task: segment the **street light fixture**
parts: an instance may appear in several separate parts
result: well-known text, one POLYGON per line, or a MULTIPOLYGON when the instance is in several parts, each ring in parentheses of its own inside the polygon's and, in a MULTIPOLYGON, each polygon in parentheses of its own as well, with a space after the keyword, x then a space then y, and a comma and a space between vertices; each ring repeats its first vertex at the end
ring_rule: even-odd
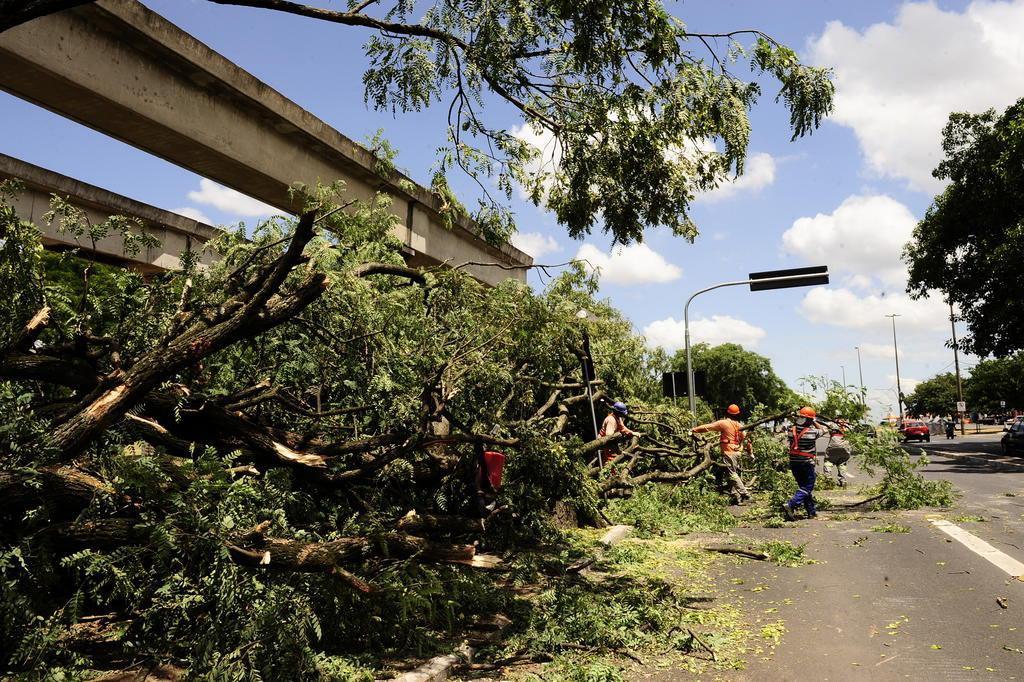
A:
POLYGON ((696 415, 696 401, 694 391, 694 376, 692 366, 688 311, 690 304, 696 296, 719 288, 749 284, 751 292, 775 289, 809 286, 829 283, 828 266, 815 266, 813 267, 750 273, 747 280, 720 283, 700 290, 691 295, 684 306, 684 323, 687 383, 690 413, 696 415))
POLYGON ((581 360, 583 379, 585 386, 591 413, 595 439, 600 437, 597 424, 596 413, 594 405, 592 383, 595 377, 593 375, 593 362, 590 347, 590 339, 586 323, 588 320, 596 318, 587 309, 580 309, 575 316, 583 322, 582 332, 584 357, 581 360))
POLYGON ((892 319, 893 334, 897 384, 897 394, 899 410, 899 418, 901 425, 904 417, 903 404, 903 393, 901 388, 898 357, 898 349, 896 335, 895 318, 901 316, 900 314, 891 314, 885 316, 892 319))
POLYGON ((866 407, 866 390, 864 386, 861 359, 860 347, 858 346, 854 348, 857 352, 860 387, 862 401, 862 405, 866 407))

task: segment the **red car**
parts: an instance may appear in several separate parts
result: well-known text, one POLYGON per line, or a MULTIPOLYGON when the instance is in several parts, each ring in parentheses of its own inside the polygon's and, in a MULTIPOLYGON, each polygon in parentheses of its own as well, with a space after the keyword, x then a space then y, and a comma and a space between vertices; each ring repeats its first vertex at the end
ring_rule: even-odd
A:
POLYGON ((905 421, 900 430, 903 436, 904 441, 917 440, 930 442, 930 429, 926 423, 919 421, 905 421))

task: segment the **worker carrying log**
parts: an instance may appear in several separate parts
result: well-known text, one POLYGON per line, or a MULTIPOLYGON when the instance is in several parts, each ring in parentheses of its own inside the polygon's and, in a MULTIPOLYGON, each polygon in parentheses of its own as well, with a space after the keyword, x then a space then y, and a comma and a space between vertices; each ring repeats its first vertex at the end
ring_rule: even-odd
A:
POLYGON ((855 478, 848 472, 847 465, 853 453, 851 444, 845 439, 845 432, 849 425, 840 420, 836 422, 831 430, 831 435, 826 448, 823 466, 825 473, 831 475, 834 466, 840 487, 845 487, 846 481, 855 478))
POLYGON ((752 498, 740 475, 740 458, 742 450, 752 453, 752 445, 746 438, 739 419, 740 409, 737 404, 730 404, 727 409, 725 418, 706 424, 698 426, 691 430, 691 436, 709 432, 718 432, 722 460, 717 464, 724 469, 726 474, 728 491, 733 504, 740 504, 752 498))
POLYGON ((810 405, 801 408, 789 435, 789 459, 790 469, 796 481, 798 488, 793 497, 781 506, 785 520, 796 521, 795 510, 802 506, 806 509, 808 519, 817 517, 813 492, 816 479, 816 451, 818 438, 831 434, 829 428, 816 421, 816 412, 810 405))

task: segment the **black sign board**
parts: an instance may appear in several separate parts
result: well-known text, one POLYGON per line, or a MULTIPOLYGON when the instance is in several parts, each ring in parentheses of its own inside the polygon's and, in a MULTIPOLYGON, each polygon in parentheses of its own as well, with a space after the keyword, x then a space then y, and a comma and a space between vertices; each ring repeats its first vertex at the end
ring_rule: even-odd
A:
MULTIPOLYGON (((685 371, 673 372, 663 373, 662 378, 662 382, 663 396, 673 398, 687 396, 687 380, 685 371)), ((706 373, 702 370, 698 370, 694 372, 694 383, 695 395, 703 395, 706 391, 706 373)))
POLYGON ((798 279, 774 282, 750 282, 750 291, 759 291, 827 284, 829 283, 828 266, 814 266, 810 267, 750 273, 749 280, 761 280, 784 277, 806 276, 798 279))

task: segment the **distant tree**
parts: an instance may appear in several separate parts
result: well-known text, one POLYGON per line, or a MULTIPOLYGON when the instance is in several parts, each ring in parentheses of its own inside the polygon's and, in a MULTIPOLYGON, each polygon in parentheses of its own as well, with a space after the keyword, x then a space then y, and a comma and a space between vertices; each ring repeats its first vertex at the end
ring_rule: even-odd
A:
POLYGON ((963 339, 964 347, 978 355, 1003 356, 1024 348, 1024 242, 1024 98, 999 115, 993 109, 981 114, 953 113, 944 131, 943 147, 946 157, 932 174, 951 183, 935 200, 917 227, 904 255, 909 267, 909 291, 918 297, 938 288, 959 307, 971 333, 963 339))
MULTIPOLYGON (((707 344, 698 344, 691 349, 692 363, 695 371, 704 371, 707 378, 707 390, 703 398, 717 415, 722 413, 729 404, 735 403, 748 412, 759 404, 769 409, 780 409, 793 406, 798 402, 797 396, 774 371, 768 358, 747 350, 738 344, 727 343, 712 347, 707 344)), ((680 350, 673 356, 672 365, 676 371, 684 371, 686 366, 685 351, 680 350)))
POLYGON ((947 414, 955 410, 955 404, 958 399, 957 384, 955 374, 946 372, 924 381, 917 385, 912 393, 907 396, 906 403, 910 412, 915 415, 930 414, 947 414))
MULTIPOLYGON (((494 0, 490 2, 381 0, 338 2, 347 9, 331 9, 284 0, 210 0, 219 4, 246 6, 369 30, 365 51, 371 66, 364 72, 365 100, 377 110, 409 112, 439 104, 448 110, 448 142, 441 148, 431 188, 457 213, 464 210, 449 189, 446 172, 455 166, 477 180, 481 197, 474 217, 491 238, 507 237, 513 226, 508 203, 518 182, 529 189, 533 202, 550 208, 574 238, 588 234, 598 224, 618 242, 642 241, 645 228, 663 226, 691 240, 698 233, 688 211, 693 197, 742 172, 751 130, 747 113, 760 94, 762 85, 733 72, 748 69, 747 78, 764 72, 780 86, 776 97, 788 108, 793 139, 811 132, 832 109, 833 89, 828 70, 803 66, 795 52, 757 29, 716 32, 692 31, 659 0, 567 2, 563 0, 494 0), (547 144, 548 160, 512 130, 509 107, 547 144), (500 115, 485 116, 485 94, 498 99, 500 115)), ((0 0, 0 31, 41 16, 86 2, 79 0, 0 0)))
POLYGON ((973 369, 965 388, 965 398, 969 410, 991 413, 1000 411, 1000 401, 1005 401, 1008 409, 1024 409, 1024 352, 1008 357, 982 360, 973 369))

